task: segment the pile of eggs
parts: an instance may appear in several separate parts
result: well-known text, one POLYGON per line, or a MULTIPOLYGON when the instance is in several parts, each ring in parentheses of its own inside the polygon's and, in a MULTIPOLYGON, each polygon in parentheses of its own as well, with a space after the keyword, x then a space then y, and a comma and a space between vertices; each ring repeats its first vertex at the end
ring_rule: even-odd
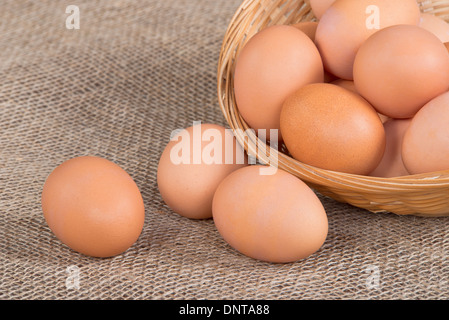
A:
POLYGON ((237 57, 234 82, 236 104, 241 115, 250 127, 261 132, 279 131, 279 141, 284 143, 291 156, 301 162, 322 169, 352 174, 390 178, 445 170, 449 169, 449 128, 447 121, 449 114, 449 54, 445 44, 449 39, 449 25, 442 19, 430 14, 421 14, 416 0, 340 0, 334 1, 310 0, 311 6, 319 20, 291 25, 272 26, 264 29, 248 40, 237 57))
MULTIPOLYGON (((318 22, 302 22, 297 24, 267 27, 249 39, 239 53, 235 64, 234 90, 237 107, 247 123, 271 142, 284 143, 291 155, 301 162, 324 169, 348 173, 381 177, 394 177, 449 169, 449 54, 445 44, 449 41, 449 24, 435 16, 421 13, 415 0, 309 0, 318 22)), ((176 131, 161 155, 157 170, 157 183, 162 199, 173 212, 191 220, 212 219, 220 235, 235 250, 251 258, 276 263, 287 263, 307 258, 321 249, 328 235, 328 216, 316 193, 298 178, 280 169, 251 162, 231 131, 219 125, 198 123, 186 129, 176 131)), ((75 251, 94 257, 110 257, 123 253, 135 243, 141 234, 145 218, 144 200, 135 182, 123 169, 108 160, 96 157, 79 157, 64 162, 49 175, 42 190, 42 208, 48 225, 58 239, 75 251)))

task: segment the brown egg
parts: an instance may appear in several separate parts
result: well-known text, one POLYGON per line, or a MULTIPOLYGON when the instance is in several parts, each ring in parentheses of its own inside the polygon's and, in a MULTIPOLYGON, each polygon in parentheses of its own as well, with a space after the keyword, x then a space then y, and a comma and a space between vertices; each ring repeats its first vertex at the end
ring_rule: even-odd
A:
POLYGON ((94 157, 79 157, 67 161, 56 168, 48 177, 44 185, 41 199, 44 216, 48 225, 57 238, 73 250, 86 255, 96 257, 111 257, 123 253, 135 243, 140 235, 144 224, 145 210, 141 193, 132 178, 122 169, 117 165, 105 159, 94 157))
POLYGON ((388 178, 406 176, 410 174, 405 167, 402 158, 402 143, 404 135, 411 122, 411 119, 391 119, 384 123, 384 127, 386 136, 386 147, 384 155, 379 165, 369 176, 388 178))
POLYGON ((449 51, 449 42, 444 43, 445 46, 448 51, 449 51))
POLYGON ((323 59, 325 69, 340 78, 349 80, 353 80, 353 67, 354 61, 357 51, 367 38, 379 30, 392 25, 403 24, 413 25, 417 26, 420 20, 421 14, 416 0, 404 0, 400 1, 382 0, 339 0, 332 5, 324 14, 321 19, 317 28, 315 41, 323 59))
POLYGON ((270 130, 279 130, 279 117, 283 102, 289 95, 299 88, 310 83, 323 82, 323 68, 320 55, 312 40, 300 30, 291 26, 282 25, 267 28, 252 37, 242 50, 237 59, 236 64, 234 84, 236 101, 239 111, 250 127, 256 130, 266 130, 266 136, 263 131, 258 133, 261 138, 270 137, 270 130))
POLYGON ((415 116, 405 134, 402 149, 402 154, 404 165, 411 174, 417 174, 449 170, 449 127, 448 123, 449 115, 449 92, 446 92, 431 101, 422 108, 415 116))
POLYGON ((310 5, 313 12, 315 16, 318 20, 321 19, 321 18, 325 12, 336 0, 310 0, 310 5))
POLYGON ((443 43, 445 42, 449 42, 449 24, 444 20, 432 14, 427 13, 423 13, 422 15, 421 13, 421 20, 419 26, 431 32, 440 39, 443 43))
POLYGON ((234 171, 247 165, 249 160, 230 130, 226 130, 224 127, 212 124, 197 124, 178 133, 168 144, 162 154, 159 162, 157 174, 157 182, 160 193, 167 206, 180 215, 192 219, 208 219, 212 217, 212 201, 214 193, 220 182, 228 175, 234 171))
POLYGON ((317 22, 311 21, 304 21, 306 22, 301 22, 293 25, 293 27, 295 27, 303 32, 313 41, 315 40, 315 35, 318 24, 317 22))
POLYGON ((449 54, 445 47, 437 37, 428 31, 417 26, 399 25, 383 29, 372 36, 363 44, 357 54, 354 66, 354 82, 358 92, 374 106, 378 112, 392 118, 412 118, 421 107, 435 97, 449 89, 449 54))
POLYGON ((376 111, 367 101, 355 93, 335 85, 322 83, 308 85, 298 90, 285 101, 281 114, 281 130, 285 144, 294 158, 302 162, 319 168, 341 172, 365 175, 374 170, 379 164, 385 149, 385 132, 381 121, 376 111))
POLYGON ((224 239, 232 248, 249 257, 260 260, 276 263, 288 263, 307 258, 318 251, 325 242, 328 232, 328 220, 324 207, 314 192, 302 181, 290 174, 279 169, 274 175, 261 175, 261 166, 250 166, 232 173, 219 186, 215 194, 213 202, 213 218, 217 229, 224 239))

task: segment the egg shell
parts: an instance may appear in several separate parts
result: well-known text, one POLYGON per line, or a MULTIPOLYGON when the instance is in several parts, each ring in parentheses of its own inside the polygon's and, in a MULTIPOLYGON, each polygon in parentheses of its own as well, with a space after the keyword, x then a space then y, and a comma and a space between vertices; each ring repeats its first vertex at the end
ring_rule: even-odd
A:
POLYGON ((449 114, 449 92, 446 92, 431 101, 422 108, 415 116, 405 134, 402 149, 402 154, 404 165, 411 174, 418 174, 449 170, 449 128, 448 124, 449 114))
POLYGON ((390 119, 384 123, 384 127, 386 136, 386 146, 384 155, 379 165, 369 176, 389 178, 407 176, 409 173, 404 164, 402 158, 402 143, 406 131, 409 127, 412 119, 390 119))
POLYGON ((376 168, 382 159, 386 143, 383 125, 377 113, 369 103, 357 94, 344 88, 331 84, 320 83, 308 85, 298 90, 285 101, 281 114, 281 129, 285 144, 292 156, 303 163, 323 169, 347 173, 366 175, 376 168))
POLYGON ((340 78, 348 80, 353 80, 353 66, 355 57, 359 48, 368 38, 379 30, 394 25, 403 24, 416 26, 420 23, 421 13, 416 0, 404 0, 400 1, 382 0, 338 0, 325 12, 320 21, 317 29, 315 41, 322 57, 325 69, 340 78), (377 22, 375 17, 379 17, 377 22))
POLYGON ((220 182, 228 175, 238 169, 248 165, 247 155, 237 142, 231 131, 221 126, 213 124, 198 124, 183 130, 173 137, 164 150, 159 161, 157 173, 157 182, 160 193, 167 206, 181 216, 192 219, 212 219, 212 201, 214 193, 220 182))
POLYGON ((321 19, 326 10, 337 0, 309 0, 312 11, 317 19, 321 19))
POLYGON ((287 263, 305 259, 318 251, 325 242, 328 232, 328 221, 325 209, 315 193, 302 181, 290 174, 280 169, 271 175, 261 175, 261 166, 250 166, 232 173, 219 186, 213 199, 213 218, 217 229, 226 242, 234 249, 251 258, 274 263, 287 263))
MULTIPOLYGON (((324 74, 321 58, 317 49, 312 40, 300 30, 292 26, 284 25, 272 26, 262 30, 251 38, 241 51, 236 62, 234 81, 234 87, 237 106, 242 116, 251 128, 257 131, 261 139, 270 140, 270 130, 280 130, 279 117, 283 102, 289 95, 299 88, 310 83, 323 82, 324 74)), ((280 141, 282 137, 278 135, 280 141)))
POLYGON ((46 180, 43 188, 41 201, 44 217, 49 227, 56 237, 73 250, 88 256, 103 258, 115 256, 124 252, 138 240, 143 228, 145 216, 144 202, 138 187, 131 177, 124 170, 114 163, 103 158, 87 156, 71 159, 66 161, 53 170, 46 180))
POLYGON ((363 44, 357 54, 354 66, 354 82, 358 92, 374 106, 378 112, 393 118, 412 118, 420 108, 432 99, 449 89, 449 54, 445 47, 437 37, 430 32, 417 26, 399 25, 383 29, 372 36, 363 44))
POLYGON ((444 20, 432 14, 426 13, 422 13, 420 22, 419 26, 431 32, 440 39, 443 43, 445 42, 449 42, 449 24, 444 20))

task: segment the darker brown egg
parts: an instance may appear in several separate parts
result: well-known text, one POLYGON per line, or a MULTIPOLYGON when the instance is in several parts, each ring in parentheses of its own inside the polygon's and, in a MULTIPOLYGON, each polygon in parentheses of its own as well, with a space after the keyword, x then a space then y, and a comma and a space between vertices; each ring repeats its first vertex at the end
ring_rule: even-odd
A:
POLYGON ((340 172, 366 175, 376 168, 383 156, 386 142, 383 124, 374 108, 364 99, 355 93, 335 85, 322 83, 308 85, 298 90, 285 101, 281 114, 281 132, 288 150, 294 158, 304 163, 320 168, 340 172))

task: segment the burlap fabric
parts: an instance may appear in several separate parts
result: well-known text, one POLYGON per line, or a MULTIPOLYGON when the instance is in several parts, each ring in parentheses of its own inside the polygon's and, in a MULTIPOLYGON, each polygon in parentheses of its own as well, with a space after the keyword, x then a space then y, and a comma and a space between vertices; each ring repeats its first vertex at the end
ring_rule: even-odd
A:
POLYGON ((398 216, 391 214, 374 214, 321 197, 329 216, 329 236, 323 248, 309 259, 295 263, 278 265, 255 261, 236 252, 222 240, 211 221, 193 221, 180 217, 165 206, 158 192, 156 181, 156 171, 159 157, 174 129, 187 127, 198 121, 226 124, 217 103, 216 90, 216 67, 221 44, 228 23, 241 0, 80 0, 60 1, 2 0, 0 16, 0 299, 229 299, 445 299, 449 297, 449 268, 446 262, 449 248, 449 220, 398 216), (72 251, 55 238, 46 224, 40 206, 41 190, 47 176, 57 165, 70 158, 88 154, 104 157, 117 163, 133 177, 141 190, 146 204, 146 223, 139 241, 124 254, 110 259, 90 258, 72 251), (80 7, 80 30, 68 30, 65 24, 68 4, 80 7), (72 281, 73 275, 79 275, 79 288, 72 281))

